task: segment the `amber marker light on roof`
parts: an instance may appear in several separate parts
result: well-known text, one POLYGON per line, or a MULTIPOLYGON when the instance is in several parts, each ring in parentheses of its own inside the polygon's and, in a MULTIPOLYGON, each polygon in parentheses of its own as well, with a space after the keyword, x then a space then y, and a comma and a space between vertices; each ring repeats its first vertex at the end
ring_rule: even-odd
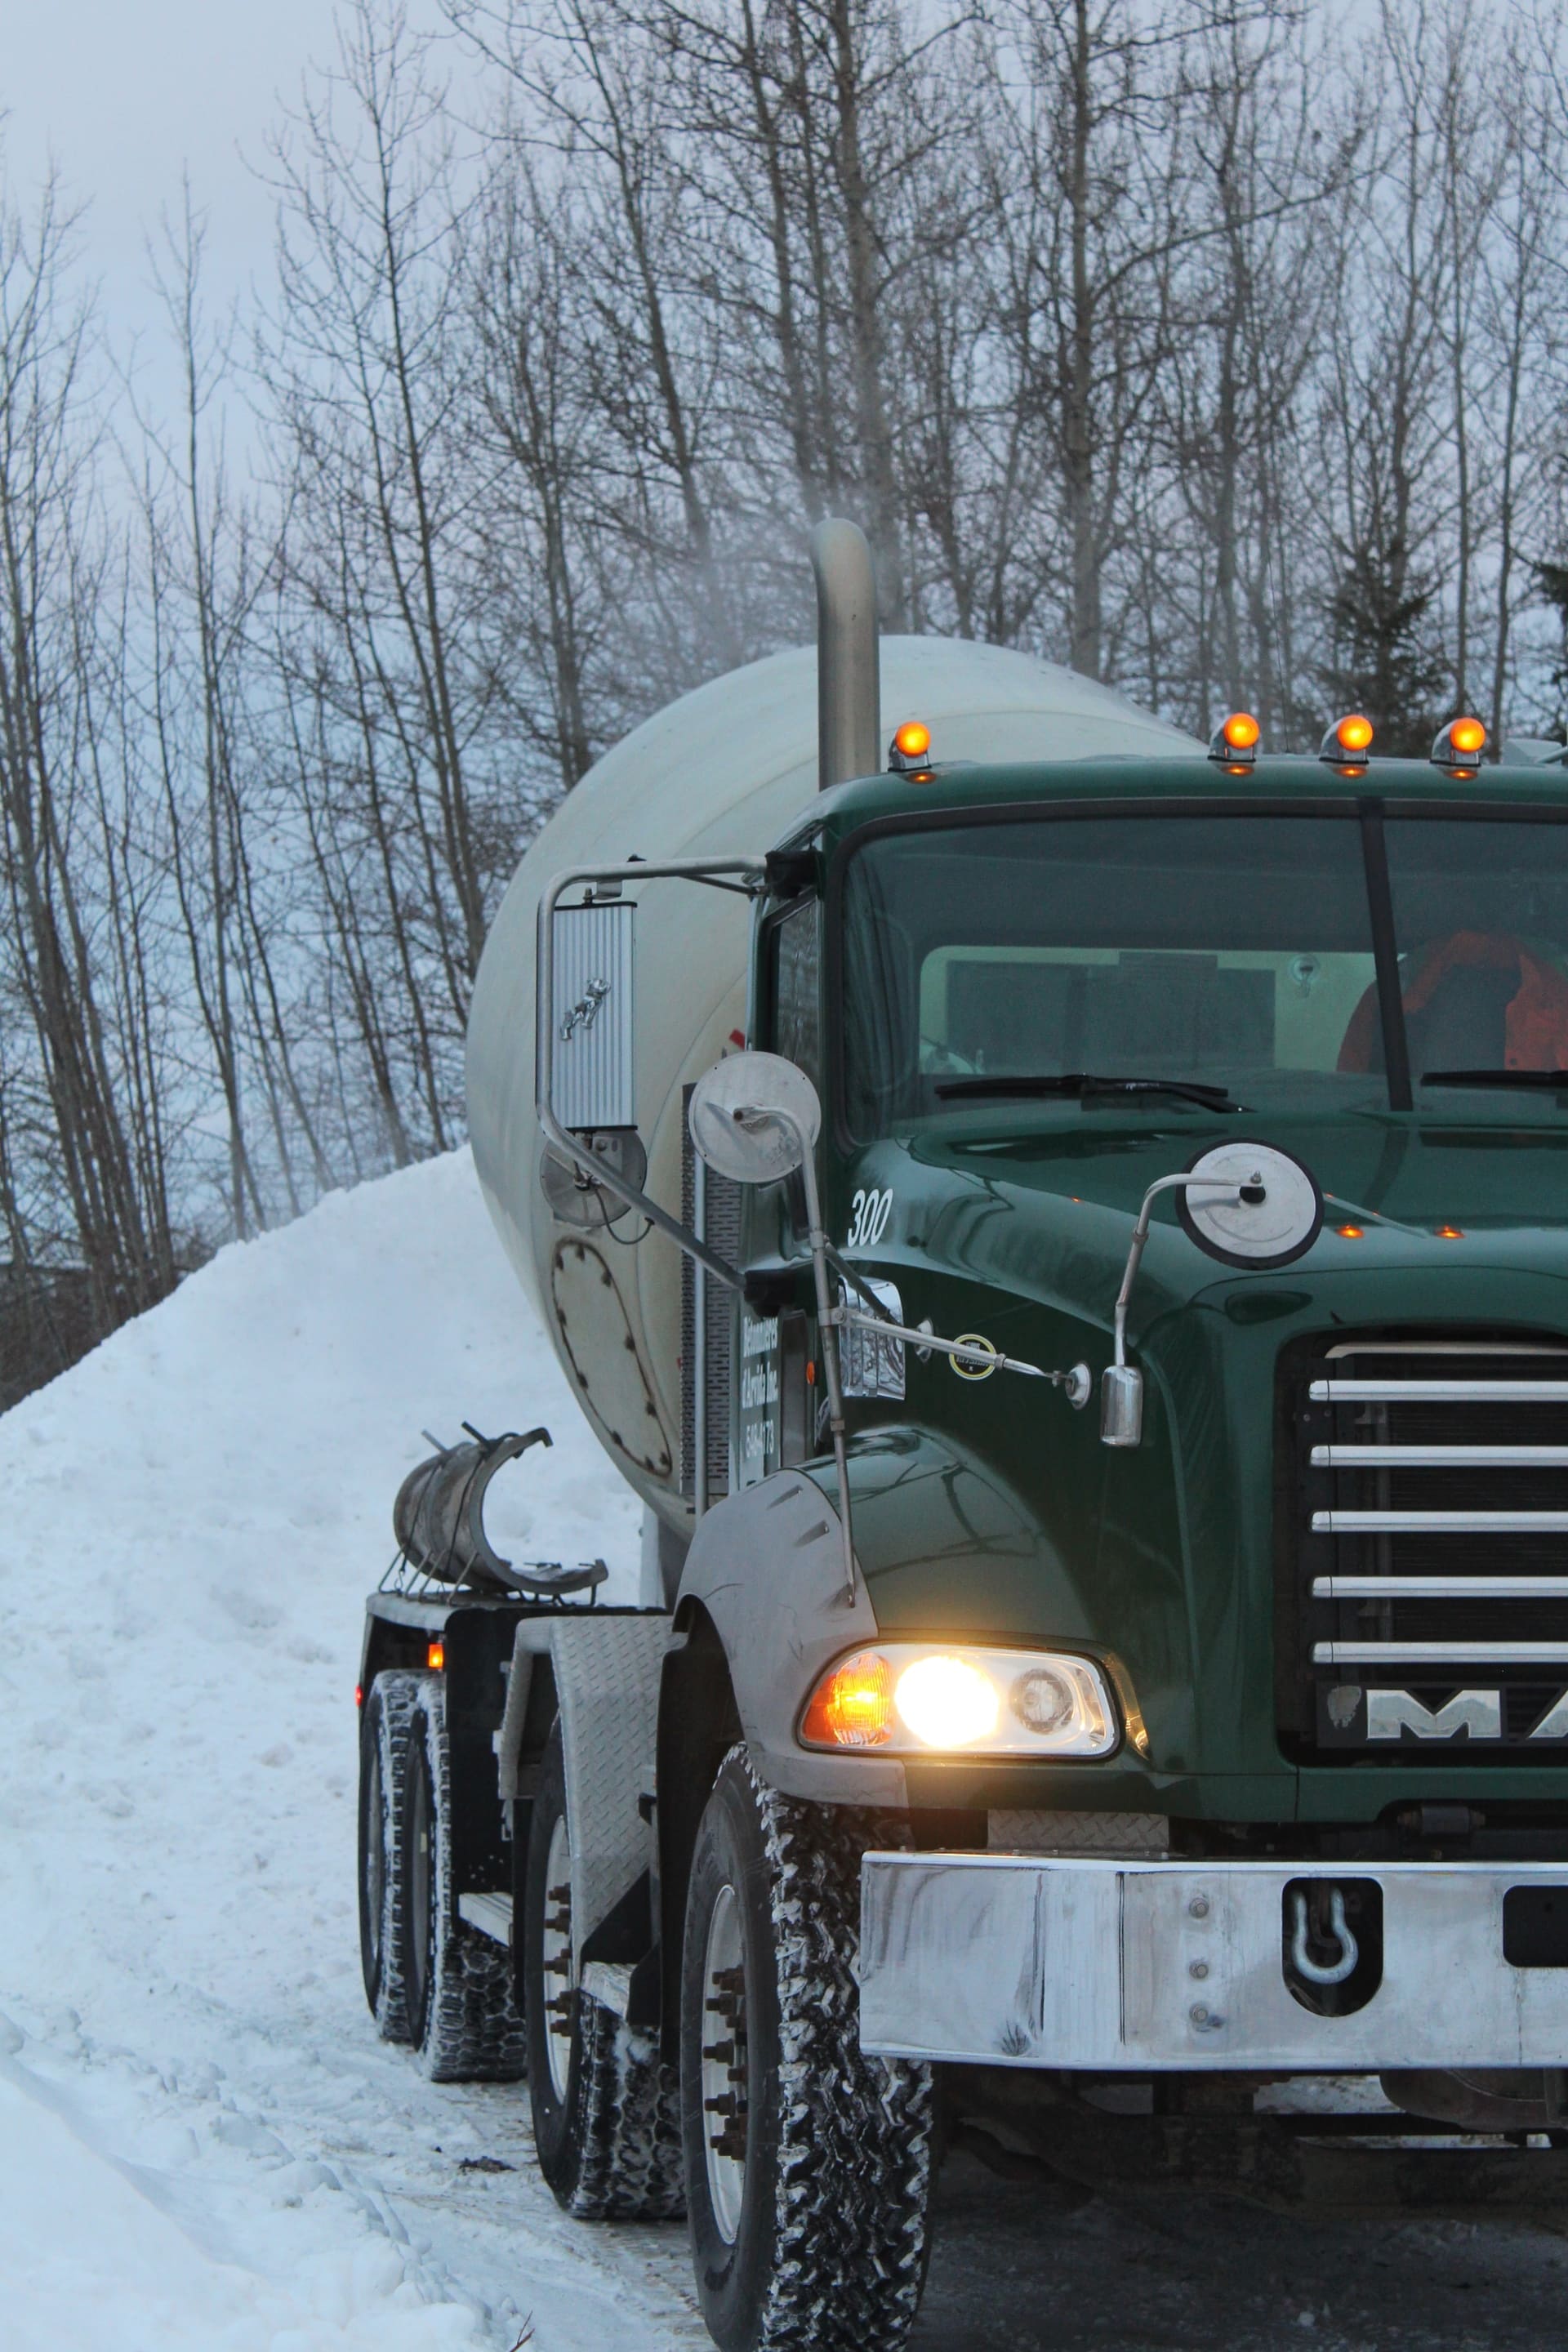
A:
POLYGON ((889 767, 895 773, 924 770, 929 764, 931 739, 930 727, 918 720, 906 720, 896 730, 889 750, 889 767))
POLYGON ((1486 746, 1487 731, 1483 722, 1472 716, 1461 716, 1449 722, 1436 737, 1430 756, 1433 763, 1452 769, 1468 769, 1475 766, 1486 746))
POLYGON ((1343 1223, 1334 1229, 1340 1237, 1352 1240, 1359 1240, 1364 1238, 1364 1228, 1355 1223, 1343 1223))
POLYGON ((1445 1223, 1440 1224, 1435 1229, 1436 1237, 1447 1240, 1458 1240, 1465 1237, 1464 1230, 1452 1223, 1445 1223))
POLYGON ((1374 733, 1372 722, 1363 714, 1351 713, 1341 719, 1327 730, 1322 740, 1320 757, 1336 765, 1364 765, 1374 733))
POLYGON ((1215 730, 1210 741, 1209 757, 1222 763, 1236 766, 1250 765, 1254 761, 1261 732, 1258 721, 1251 713, 1237 711, 1228 715, 1215 730))

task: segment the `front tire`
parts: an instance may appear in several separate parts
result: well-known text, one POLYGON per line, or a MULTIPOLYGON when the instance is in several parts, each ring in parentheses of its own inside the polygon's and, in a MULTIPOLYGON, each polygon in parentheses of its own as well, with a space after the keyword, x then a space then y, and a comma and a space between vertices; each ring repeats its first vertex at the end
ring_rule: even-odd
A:
POLYGON ((450 1748, 447 1725, 445 1681, 435 1673, 409 1677, 418 1687, 409 1723, 407 1760, 404 1777, 398 1882, 408 2033, 426 2074, 436 2082, 516 2081, 526 2072, 526 2040, 513 1997, 510 1951, 459 1918, 453 1861, 450 1748))
POLYGON ((532 1806, 524 1906, 523 1944, 530 2094, 536 2157, 544 2178, 563 2209, 579 2219, 657 2221, 680 2218, 683 2206, 678 2076, 659 2056, 657 2043, 578 1988, 574 1959, 571 1845, 561 1729, 557 1722, 543 1755, 532 1806))
POLYGON ((932 2170, 933 2085, 931 2067, 864 2055, 858 2042, 859 1857, 879 1837, 874 1815, 785 1801, 763 1786, 737 1746, 723 1763, 699 1829, 689 1892, 682 1957, 681 2082, 687 2190, 698 2293, 706 2324, 722 2352, 897 2352, 908 2340, 924 2283, 932 2170))

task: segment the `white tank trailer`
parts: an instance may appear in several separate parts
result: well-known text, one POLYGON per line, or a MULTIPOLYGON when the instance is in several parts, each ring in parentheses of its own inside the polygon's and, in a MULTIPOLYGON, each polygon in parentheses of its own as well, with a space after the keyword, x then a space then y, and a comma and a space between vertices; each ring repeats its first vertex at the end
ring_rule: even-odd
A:
MULTIPOLYGON (((822 678, 816 648, 785 650, 723 676, 674 702, 631 732, 590 769, 529 848, 496 916, 479 968, 468 1032, 467 1100, 477 1172, 501 1240, 605 1453, 674 1535, 690 1536, 695 1480, 689 1427, 682 1443, 683 1255, 658 1231, 631 1249, 646 1221, 545 1146, 536 1110, 536 938, 541 898, 563 871, 628 862, 759 856, 795 831, 817 792, 885 765, 883 732, 916 718, 931 728, 933 760, 1080 760, 1099 754, 1202 755, 1204 747, 1110 690, 1061 667, 995 646, 931 637, 878 636, 866 541, 852 525, 828 522, 814 534, 822 678)), ((576 952, 557 936, 563 983, 552 1017, 557 1041, 556 1098, 563 1123, 604 1160, 677 1213, 692 1183, 683 1111, 686 1088, 749 1034, 745 977, 750 912, 746 897, 658 879, 605 910, 576 952), (571 1023, 580 1049, 598 1045, 619 1066, 601 1073, 593 1126, 580 1125, 563 1086, 571 1023)))

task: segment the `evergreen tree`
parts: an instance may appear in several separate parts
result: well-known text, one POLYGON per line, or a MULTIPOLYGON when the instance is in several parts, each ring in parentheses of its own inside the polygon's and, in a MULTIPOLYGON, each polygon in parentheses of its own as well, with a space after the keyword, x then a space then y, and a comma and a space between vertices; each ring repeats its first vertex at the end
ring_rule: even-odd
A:
POLYGON ((1334 657, 1319 673, 1333 716, 1359 708, 1375 726, 1374 749, 1384 755, 1424 756, 1446 718, 1449 669, 1429 620, 1434 591, 1413 576, 1404 550, 1397 547, 1364 546, 1354 552, 1331 598, 1329 614, 1334 657))
POLYGON ((1552 674, 1552 685, 1559 699, 1551 731, 1568 741, 1568 564, 1537 561, 1531 567, 1543 599, 1557 611, 1560 627, 1559 659, 1552 674))

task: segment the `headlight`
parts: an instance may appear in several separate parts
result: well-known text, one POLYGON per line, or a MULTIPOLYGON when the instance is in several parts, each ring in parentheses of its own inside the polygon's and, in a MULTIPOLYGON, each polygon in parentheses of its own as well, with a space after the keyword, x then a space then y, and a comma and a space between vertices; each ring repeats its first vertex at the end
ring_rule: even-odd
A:
POLYGON ((1121 1735, 1106 1677, 1093 1661, 1072 1654, 924 1643, 887 1643, 856 1652, 837 1662, 816 1684, 803 1712, 798 1737, 805 1748, 913 1753, 927 1751, 1059 1758, 1098 1758, 1114 1751, 1121 1735))

